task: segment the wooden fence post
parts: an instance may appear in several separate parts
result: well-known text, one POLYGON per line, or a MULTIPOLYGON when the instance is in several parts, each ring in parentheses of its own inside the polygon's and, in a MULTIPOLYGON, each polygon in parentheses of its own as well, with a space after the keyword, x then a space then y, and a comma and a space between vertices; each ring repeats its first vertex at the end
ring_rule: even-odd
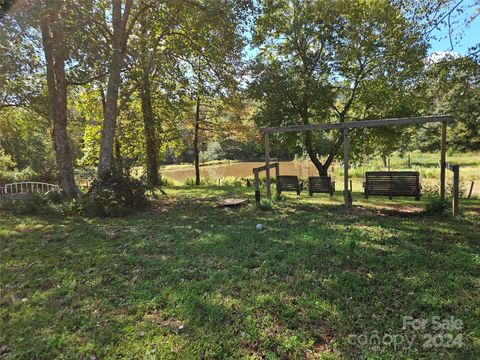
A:
POLYGON ((270 201, 271 199, 271 191, 270 172, 270 168, 269 149, 269 140, 268 133, 265 133, 265 153, 266 173, 266 179, 267 193, 267 197, 270 201))
POLYGON ((471 181, 471 184, 468 196, 468 199, 470 199, 472 194, 474 185, 474 181, 471 181))
POLYGON ((445 178, 446 156, 446 136, 447 124, 446 122, 442 122, 441 137, 441 149, 440 170, 440 197, 443 201, 445 198, 445 178))
POLYGON ((452 165, 453 175, 453 205, 452 203, 453 216, 457 216, 459 213, 459 165, 454 165, 453 167, 452 165))
POLYGON ((260 206, 260 197, 259 178, 258 171, 254 170, 254 180, 255 192, 255 196, 256 208, 258 209, 260 206))

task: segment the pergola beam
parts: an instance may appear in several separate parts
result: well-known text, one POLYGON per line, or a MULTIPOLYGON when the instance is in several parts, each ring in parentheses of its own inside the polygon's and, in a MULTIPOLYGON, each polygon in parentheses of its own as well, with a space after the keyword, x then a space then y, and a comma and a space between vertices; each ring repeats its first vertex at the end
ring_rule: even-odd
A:
POLYGON ((449 115, 435 115, 433 116, 401 118, 395 118, 375 120, 366 120, 329 124, 321 124, 299 125, 276 127, 271 127, 261 128, 260 132, 264 134, 270 133, 287 132, 293 132, 313 130, 349 129, 360 128, 366 128, 401 125, 416 125, 439 122, 450 122, 455 119, 449 115))

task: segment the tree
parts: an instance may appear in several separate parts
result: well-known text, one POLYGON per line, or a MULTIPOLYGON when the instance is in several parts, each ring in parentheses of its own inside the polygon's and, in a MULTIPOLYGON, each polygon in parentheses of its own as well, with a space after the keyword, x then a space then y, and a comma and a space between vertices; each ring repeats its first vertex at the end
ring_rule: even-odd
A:
POLYGON ((100 150, 100 157, 98 167, 98 176, 101 180, 105 180, 110 177, 112 169, 113 149, 118 111, 118 100, 121 81, 121 73, 123 69, 127 46, 128 39, 135 25, 138 13, 132 17, 133 0, 125 0, 125 3, 121 0, 112 0, 112 9, 111 7, 112 18, 111 23, 113 31, 111 37, 110 62, 108 68, 108 82, 105 100, 105 110, 103 122, 100 150))
MULTIPOLYGON (((339 122, 368 118, 372 108, 385 102, 385 95, 375 99, 373 103, 362 103, 362 94, 368 93, 375 84, 380 82, 395 90, 393 96, 402 92, 422 69, 427 46, 417 26, 404 15, 401 7, 387 1, 364 2, 360 4, 351 0, 315 2, 297 1, 262 2, 262 12, 255 25, 254 44, 261 49, 252 68, 254 80, 251 85, 250 92, 253 98, 262 104, 256 118, 259 125, 282 125, 339 122)), ((328 137, 331 145, 328 150, 321 151, 327 156, 323 164, 318 157, 314 145, 315 137, 308 130, 303 136, 303 145, 320 175, 325 175, 343 141, 341 134, 333 134, 328 137)))
POLYGON ((233 1, 223 1, 221 2, 205 2, 201 12, 190 12, 185 15, 185 20, 188 20, 188 27, 184 25, 179 40, 185 50, 180 59, 188 84, 188 91, 195 104, 195 110, 193 138, 193 143, 195 174, 195 184, 200 185, 200 171, 199 167, 200 155, 200 132, 208 127, 212 132, 215 125, 212 118, 207 119, 207 113, 212 114, 210 110, 202 111, 202 107, 207 107, 213 103, 219 103, 220 99, 228 97, 229 93, 235 91, 243 46, 243 39, 240 33, 250 7, 249 2, 241 3, 233 1))
POLYGON ((58 170, 59 172, 60 184, 67 198, 72 198, 77 195, 79 191, 75 183, 73 166, 69 140, 67 129, 67 83, 65 71, 66 48, 65 50, 63 24, 60 17, 62 2, 47 1, 46 6, 46 13, 44 17, 40 22, 40 27, 42 38, 43 49, 45 57, 48 94, 49 113, 53 124, 53 138, 58 170))
MULTIPOLYGON (((52 124, 52 135, 60 184, 65 194, 69 199, 80 193, 75 184, 72 159, 67 128, 67 87, 68 83, 65 70, 65 62, 68 56, 68 52, 65 40, 65 24, 69 15, 65 12, 64 2, 46 1, 31 2, 27 1, 12 7, 2 21, 11 23, 9 28, 24 39, 27 49, 32 43, 31 36, 36 33, 32 29, 39 30, 41 40, 40 44, 45 60, 45 76, 46 74, 48 108, 47 112, 52 124)), ((16 96, 8 95, 17 99, 15 106, 26 106, 25 96, 20 95, 16 96)))
MULTIPOLYGON (((423 95, 423 111, 430 113, 447 113, 453 115, 456 121, 452 126, 452 131, 449 131, 449 145, 461 151, 475 151, 480 149, 480 60, 469 56, 459 57, 447 56, 439 61, 429 64, 424 78, 419 87, 423 95)), ((438 141, 432 141, 438 138, 439 132, 438 127, 427 127, 416 136, 416 146, 421 149, 430 151, 439 149, 438 141), (437 133, 437 136, 432 136, 432 133, 437 133)))

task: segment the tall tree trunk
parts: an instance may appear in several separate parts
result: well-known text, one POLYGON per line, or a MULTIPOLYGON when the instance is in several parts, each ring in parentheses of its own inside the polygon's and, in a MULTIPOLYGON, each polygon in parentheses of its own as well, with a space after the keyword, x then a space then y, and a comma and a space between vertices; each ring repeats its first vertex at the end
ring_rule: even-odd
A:
POLYGON ((148 72, 145 68, 144 70, 141 87, 141 103, 143 116, 146 152, 147 158, 147 172, 148 182, 152 185, 157 186, 160 182, 158 171, 157 150, 156 145, 155 122, 152 105, 151 94, 151 85, 148 72))
POLYGON ((75 183, 73 166, 68 134, 67 129, 67 84, 65 74, 65 61, 64 34, 60 22, 58 14, 59 10, 58 5, 49 5, 47 16, 41 21, 40 26, 42 37, 42 41, 46 64, 49 112, 51 118, 53 130, 52 134, 57 166, 59 172, 60 184, 67 198, 72 198, 79 194, 80 192, 75 183))
POLYGON ((105 115, 103 121, 101 136, 100 152, 100 156, 98 168, 98 177, 103 180, 107 179, 111 175, 113 155, 113 149, 118 111, 118 98, 120 82, 120 76, 123 60, 123 54, 114 51, 110 67, 110 73, 105 102, 105 115))
POLYGON ((105 180, 111 176, 113 155, 113 150, 118 112, 119 112, 118 105, 119 90, 121 82, 121 73, 126 52, 127 32, 126 28, 133 0, 126 0, 122 7, 122 0, 112 0, 112 24, 113 26, 112 51, 109 68, 109 76, 105 101, 105 112, 102 129, 98 170, 98 176, 101 180, 105 180))
POLYGON ((195 124, 194 135, 194 140, 193 144, 194 150, 194 155, 195 177, 195 183, 196 185, 200 185, 200 179, 199 156, 199 140, 200 118, 200 99, 199 95, 197 95, 196 104, 195 124))
POLYGON ((150 71, 150 67, 147 59, 145 58, 148 53, 147 38, 148 40, 148 28, 144 21, 140 21, 143 38, 141 42, 142 52, 142 73, 140 81, 140 87, 141 105, 144 125, 145 147, 147 161, 146 165, 147 171, 147 177, 149 185, 157 186, 160 184, 157 155, 155 124, 155 119, 152 106, 150 71))

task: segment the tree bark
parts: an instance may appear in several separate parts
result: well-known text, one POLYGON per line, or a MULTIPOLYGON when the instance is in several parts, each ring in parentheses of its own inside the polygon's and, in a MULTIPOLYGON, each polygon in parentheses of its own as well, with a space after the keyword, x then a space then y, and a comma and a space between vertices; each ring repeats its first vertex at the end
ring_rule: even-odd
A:
POLYGON ((122 0, 112 0, 112 22, 113 28, 112 47, 112 51, 109 68, 109 76, 105 101, 105 112, 102 129, 98 170, 98 179, 105 180, 111 176, 113 156, 113 150, 115 135, 118 112, 118 104, 119 90, 121 82, 121 73, 126 52, 127 34, 126 26, 129 16, 132 4, 132 0, 126 0, 122 16, 122 0))
POLYGON ((47 14, 40 24, 43 49, 46 63, 47 85, 49 112, 53 127, 52 135, 57 167, 59 172, 60 184, 67 198, 71 199, 80 193, 78 188, 75 183, 71 152, 67 128, 67 85, 65 73, 65 60, 64 35, 59 18, 59 8, 49 5, 47 14))
POLYGON ((118 113, 118 97, 120 82, 120 76, 123 60, 123 54, 120 54, 116 51, 113 52, 110 68, 110 73, 105 102, 105 116, 104 116, 101 136, 100 155, 98 170, 98 177, 103 180, 107 179, 111 175, 113 155, 113 145, 115 136, 116 124, 118 113))
POLYGON ((194 135, 194 140, 193 144, 194 150, 194 155, 195 177, 195 183, 196 185, 200 185, 200 179, 199 156, 199 139, 200 117, 200 99, 199 95, 197 95, 196 104, 195 122, 194 135))
POLYGON ((124 168, 123 165, 121 154, 121 145, 117 137, 115 140, 115 165, 116 169, 115 169, 119 175, 123 175, 124 168))
POLYGON ((143 116, 146 152, 147 158, 147 175, 149 184, 156 186, 159 185, 160 181, 158 171, 157 150, 156 145, 155 122, 152 105, 151 94, 151 85, 148 71, 144 68, 141 87, 141 104, 143 116))
MULTIPOLYGON (((158 186, 160 182, 158 167, 157 150, 155 124, 155 117, 153 112, 151 92, 150 69, 145 58, 144 57, 142 66, 142 75, 140 81, 140 90, 141 104, 144 126, 145 146, 147 161, 146 166, 148 183, 154 186, 158 186)), ((142 28, 142 34, 145 40, 148 37, 146 25, 142 22, 141 24, 142 28)), ((147 55, 147 47, 144 40, 142 45, 143 52, 143 56, 147 55)))

